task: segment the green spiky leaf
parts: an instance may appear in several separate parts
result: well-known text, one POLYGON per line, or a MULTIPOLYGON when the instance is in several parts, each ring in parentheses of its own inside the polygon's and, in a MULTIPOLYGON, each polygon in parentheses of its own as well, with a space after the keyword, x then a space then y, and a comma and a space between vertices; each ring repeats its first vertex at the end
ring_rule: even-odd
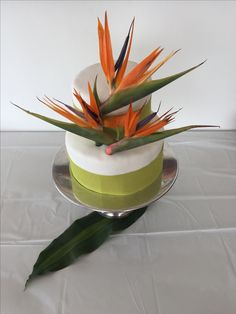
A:
POLYGON ((101 102, 98 95, 97 88, 97 75, 94 82, 93 90, 93 94, 95 98, 96 102, 99 108, 101 106, 101 102))
POLYGON ((107 132, 102 131, 93 129, 91 128, 87 128, 81 127, 76 124, 63 122, 58 120, 52 119, 36 113, 32 112, 29 111, 17 105, 12 103, 15 106, 27 113, 42 120, 60 128, 75 134, 86 138, 96 142, 96 143, 101 144, 109 145, 115 141, 115 138, 112 137, 112 132, 108 132, 108 128, 107 127, 107 132))
POLYGON ((119 141, 110 145, 106 148, 106 153, 109 155, 126 150, 132 149, 141 146, 158 141, 163 139, 177 134, 194 128, 209 127, 214 127, 216 126, 204 125, 190 125, 188 126, 182 127, 163 131, 161 132, 157 132, 147 136, 141 137, 136 137, 126 138, 119 141))
POLYGON ((184 75, 192 71, 197 68, 205 62, 205 61, 189 69, 174 75, 164 78, 156 80, 147 81, 135 87, 132 87, 119 91, 113 95, 101 106, 101 110, 102 114, 107 114, 111 112, 127 105, 131 102, 133 102, 142 98, 160 89, 170 83, 174 81, 184 75))
POLYGON ((95 212, 77 220, 57 238, 51 242, 49 246, 41 252, 33 268, 33 270, 26 283, 25 288, 34 279, 39 276, 47 273, 57 271, 66 267, 75 262, 80 256, 91 252, 97 249, 108 238, 111 233, 121 231, 127 228, 143 215, 147 207, 143 207, 130 213, 129 215, 119 219, 113 218, 106 218, 95 212))

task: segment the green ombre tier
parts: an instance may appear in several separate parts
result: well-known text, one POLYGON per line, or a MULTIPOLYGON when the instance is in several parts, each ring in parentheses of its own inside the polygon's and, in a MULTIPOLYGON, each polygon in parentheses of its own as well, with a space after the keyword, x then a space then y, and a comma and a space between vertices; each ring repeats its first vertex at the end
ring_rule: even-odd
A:
MULTIPOLYGON (((107 195, 107 197, 118 196, 128 197, 137 193, 144 190, 154 182, 157 181, 157 185, 160 185, 160 179, 162 174, 163 162, 163 142, 149 144, 144 147, 136 148, 110 156, 106 155, 105 150, 106 146, 98 147, 91 141, 67 132, 66 137, 66 147, 70 163, 70 170, 74 180, 73 189, 75 193, 79 192, 86 200, 86 204, 91 197, 101 203, 103 199, 102 195, 107 195), (76 186, 75 182, 78 182, 77 187, 76 186)), ((73 83, 73 88, 80 91, 81 95, 85 100, 89 100, 89 96, 87 86, 88 81, 92 84, 97 76, 97 89, 101 101, 105 101, 109 96, 109 89, 100 64, 95 64, 86 68, 77 75, 73 83)), ((142 107, 141 120, 151 113, 151 96, 149 95, 133 103, 133 109, 136 111, 142 107)), ((126 112, 128 108, 127 106, 108 114, 118 116, 126 112)), ((128 62, 128 70, 130 70, 137 64, 134 62, 128 62)), ((79 106, 75 98, 74 100, 75 106, 79 106)), ((125 203, 129 202, 127 198, 125 203)), ((118 203, 123 202, 121 199, 118 203)))
POLYGON ((127 210, 127 208, 132 208, 138 206, 141 204, 145 204, 151 200, 156 195, 159 190, 161 186, 162 176, 162 170, 153 182, 140 191, 127 195, 115 195, 99 193, 93 191, 86 188, 77 181, 74 177, 70 168, 72 186, 72 190, 74 195, 79 201, 81 203, 89 207, 94 210, 100 210, 102 209, 107 210, 118 211, 127 210))
POLYGON ((78 182, 86 188, 90 190, 94 191, 98 193, 116 195, 127 195, 135 193, 142 190, 156 180, 157 177, 162 173, 163 163, 163 150, 162 150, 155 159, 151 163, 144 167, 135 171, 130 172, 118 175, 103 175, 92 173, 83 169, 77 165, 70 159, 70 169, 73 176, 78 182))

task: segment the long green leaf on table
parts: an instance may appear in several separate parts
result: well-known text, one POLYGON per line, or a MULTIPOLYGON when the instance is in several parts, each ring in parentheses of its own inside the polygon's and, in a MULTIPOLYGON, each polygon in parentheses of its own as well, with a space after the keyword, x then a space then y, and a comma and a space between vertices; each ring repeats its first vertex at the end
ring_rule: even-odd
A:
POLYGON ((131 225, 142 216, 145 212, 147 208, 147 206, 142 208, 135 210, 127 215, 126 217, 117 219, 113 219, 112 228, 113 232, 116 232, 121 231, 127 228, 131 225))
POLYGON ((137 86, 132 87, 119 91, 113 95, 101 106, 101 110, 103 114, 107 114, 113 111, 129 104, 130 103, 140 99, 156 91, 186 74, 192 71, 197 68, 205 62, 205 61, 201 63, 184 71, 168 77, 156 80, 153 80, 147 81, 137 86))
POLYGON ((114 142, 114 140, 111 136, 111 132, 110 134, 108 134, 99 130, 96 130, 91 128, 87 128, 81 127, 76 124, 72 123, 68 123, 53 119, 44 116, 33 112, 31 112, 15 104, 12 104, 27 113, 33 116, 51 124, 65 130, 80 136, 82 136, 86 138, 94 141, 97 143, 105 144, 108 145, 114 142))
POLYGON ((44 274, 62 269, 75 262, 81 255, 89 253, 97 249, 108 237, 113 232, 120 231, 128 227, 136 221, 145 211, 147 207, 144 207, 133 212, 124 218, 114 219, 104 217, 95 212, 77 220, 45 249, 40 254, 34 266, 31 274, 26 282, 26 286, 35 278, 44 274))
POLYGON ((107 154, 111 155, 115 153, 141 146, 158 141, 163 139, 194 128, 209 127, 214 127, 216 126, 206 125, 190 125, 188 126, 182 127, 163 131, 154 133, 150 135, 143 137, 136 137, 126 138, 119 141, 108 146, 106 149, 107 154))

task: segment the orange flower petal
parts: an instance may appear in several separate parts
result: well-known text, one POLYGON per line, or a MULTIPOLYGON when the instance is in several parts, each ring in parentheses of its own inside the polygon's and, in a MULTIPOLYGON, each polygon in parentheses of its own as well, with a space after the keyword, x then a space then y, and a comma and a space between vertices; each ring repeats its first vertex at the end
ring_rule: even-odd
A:
POLYGON ((132 136, 135 132, 137 123, 140 117, 140 112, 138 111, 134 112, 132 112, 132 115, 130 119, 129 126, 129 136, 132 136))
POLYGON ((126 115, 126 114, 122 115, 106 117, 104 118, 103 121, 105 127, 115 128, 120 126, 124 126, 126 115))
POLYGON ((134 136, 137 137, 141 137, 149 135, 157 131, 169 123, 169 121, 167 120, 163 120, 161 121, 160 121, 156 124, 148 128, 147 128, 144 130, 141 129, 140 131, 136 132, 134 136))
POLYGON ((169 123, 174 120, 174 115, 180 111, 181 109, 171 113, 169 113, 172 109, 172 108, 166 112, 157 119, 154 121, 146 125, 142 128, 138 130, 135 134, 137 137, 149 135, 155 132, 169 123))
POLYGON ((51 109, 68 119, 78 125, 82 127, 89 127, 89 126, 86 122, 82 120, 78 117, 60 107, 59 105, 55 106, 54 105, 50 103, 50 102, 54 103, 47 97, 47 99, 41 100, 39 100, 51 109))
POLYGON ((118 87, 117 90, 123 89, 128 87, 129 86, 134 84, 138 81, 151 65, 160 53, 163 50, 158 48, 153 51, 144 59, 129 72, 122 81, 118 87))
POLYGON ((142 108, 141 109, 137 111, 133 111, 132 106, 132 104, 130 104, 127 112, 125 115, 124 119, 124 123, 125 137, 129 137, 131 136, 135 133, 137 122, 139 121, 142 108))
POLYGON ((116 79, 116 83, 118 87, 124 76, 127 66, 130 52, 132 43, 134 27, 134 23, 135 19, 133 19, 133 21, 131 25, 131 34, 129 42, 129 46, 128 47, 125 58, 117 74, 116 79))
POLYGON ((127 112, 126 115, 124 123, 125 137, 129 137, 129 125, 132 114, 132 104, 130 104, 127 112))
POLYGON ((45 96, 46 100, 43 100, 46 102, 41 101, 38 97, 38 100, 44 103, 45 105, 47 101, 47 103, 48 107, 50 103, 50 108, 52 107, 56 107, 61 110, 65 112, 67 112, 67 110, 65 108, 58 104, 54 102, 48 97, 45 95, 44 98, 45 96))
POLYGON ((178 51, 172 52, 160 62, 152 69, 150 71, 146 72, 144 76, 136 83, 140 84, 143 83, 145 81, 152 75, 163 65, 172 57, 180 50, 176 50, 178 51))
POLYGON ((75 88, 74 90, 74 95, 80 103, 84 114, 85 118, 89 124, 93 127, 97 127, 99 124, 91 117, 86 108, 87 105, 89 108, 89 105, 83 100, 81 96, 76 90, 75 88))
POLYGON ((114 61, 113 57, 111 40, 110 36, 110 32, 108 23, 107 12, 105 14, 105 31, 104 29, 105 35, 105 39, 106 49, 105 54, 106 52, 107 71, 107 77, 109 81, 110 85, 112 83, 114 76, 115 73, 114 68, 114 61))
MULTIPOLYGON (((159 117, 153 121, 151 122, 150 122, 140 129, 138 132, 140 132, 149 128, 154 125, 158 122, 162 120, 166 119, 167 116, 168 118, 168 113, 174 108, 171 108, 159 117)), ((177 110, 176 112, 174 112, 170 114, 169 115, 173 116, 174 114, 178 112, 177 110)))
POLYGON ((104 45, 105 39, 104 30, 102 25, 98 17, 98 30, 99 46, 100 62, 104 72, 105 76, 107 77, 108 72, 107 69, 106 58, 106 54, 104 45))

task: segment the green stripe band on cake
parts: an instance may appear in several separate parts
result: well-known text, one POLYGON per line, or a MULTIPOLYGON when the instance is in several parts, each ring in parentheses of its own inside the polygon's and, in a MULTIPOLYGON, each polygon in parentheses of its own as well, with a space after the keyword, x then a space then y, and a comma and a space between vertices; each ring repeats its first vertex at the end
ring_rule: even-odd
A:
POLYGON ((115 195, 98 193, 88 189, 83 186, 74 178, 72 172, 71 175, 72 188, 74 196, 78 199, 80 203, 90 207, 93 210, 109 210, 116 211, 127 210, 127 208, 132 208, 140 205, 150 201, 156 195, 159 190, 161 186, 162 178, 162 170, 155 180, 155 181, 141 191, 132 194, 126 195, 115 195))
POLYGON ((163 155, 163 148, 158 155, 151 163, 144 167, 135 171, 123 174, 107 176, 108 175, 101 175, 89 172, 83 169, 70 160, 70 165, 71 171, 76 180, 82 185, 88 189, 100 193, 116 195, 128 195, 134 193, 143 189, 154 181, 162 171, 163 155))

